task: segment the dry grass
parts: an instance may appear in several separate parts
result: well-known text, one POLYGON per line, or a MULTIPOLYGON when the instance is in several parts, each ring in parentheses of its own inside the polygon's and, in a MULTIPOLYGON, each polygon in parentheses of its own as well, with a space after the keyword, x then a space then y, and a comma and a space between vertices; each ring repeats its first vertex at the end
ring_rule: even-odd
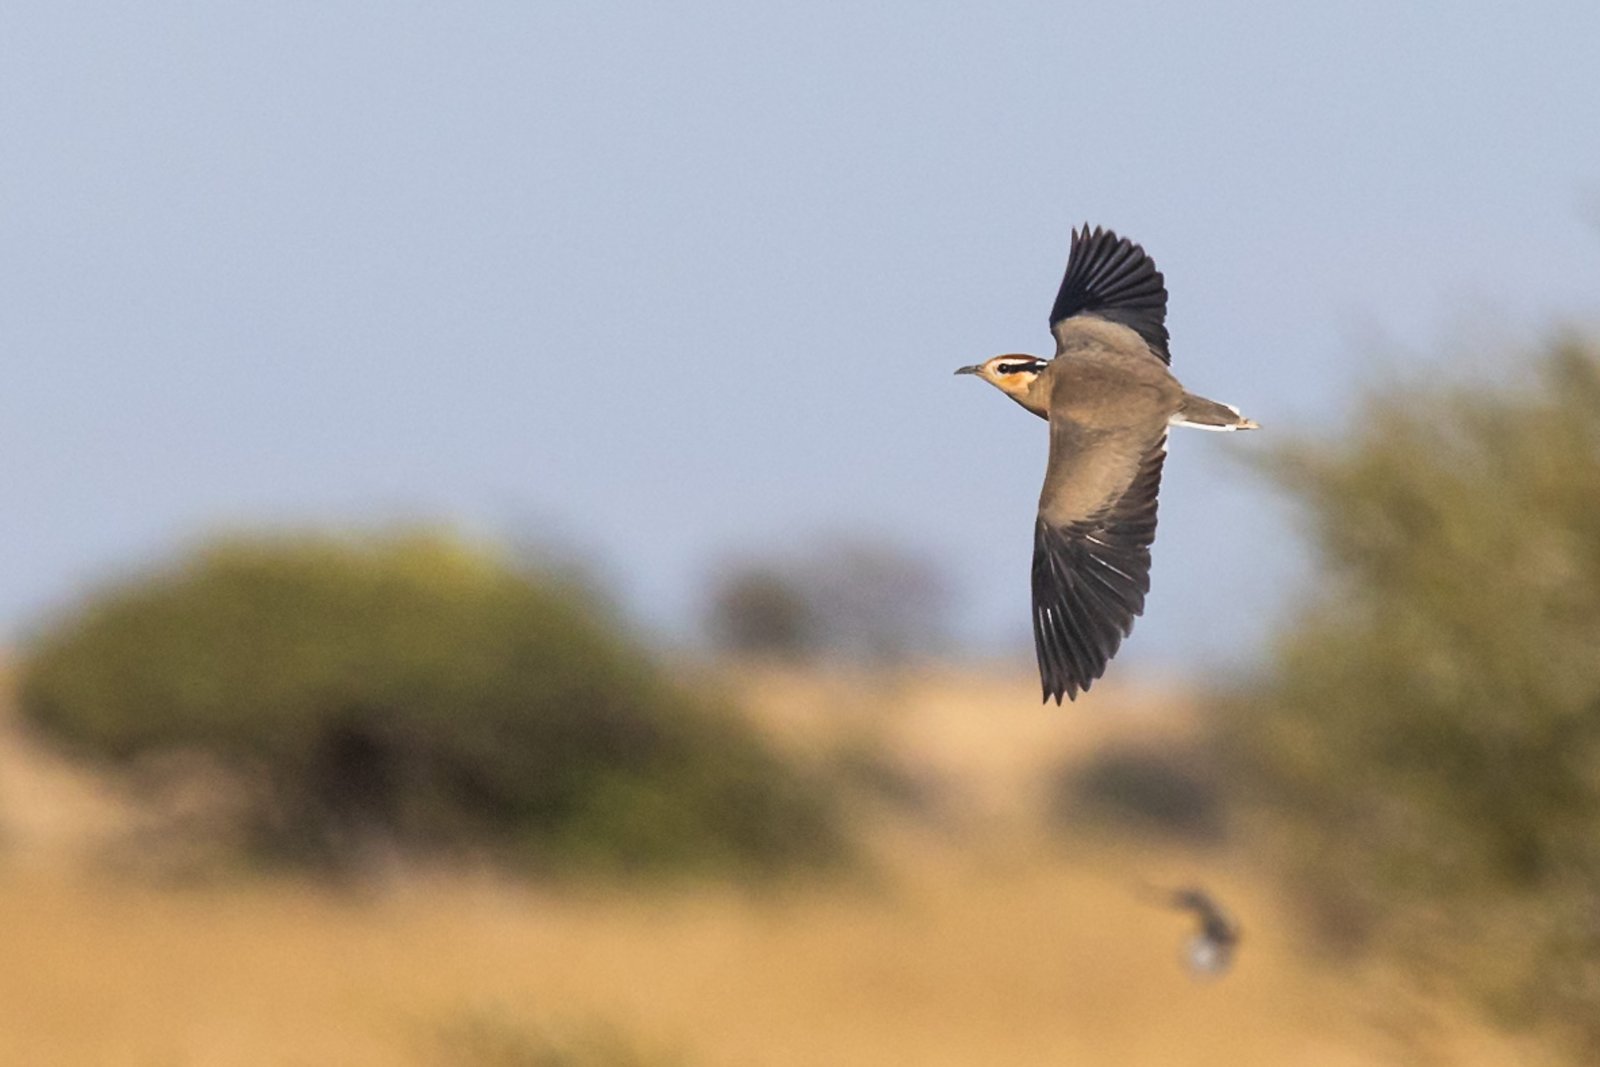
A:
MULTIPOLYGON (((8 724, 0 740, 0 816, 6 823, 0 882, 6 965, 0 972, 0 1063, 176 1065, 488 1063, 450 1038, 483 1017, 515 1029, 603 1026, 645 1046, 679 1051, 686 1067, 1100 1064, 1218 1065, 1267 1064, 1337 1067, 1418 1062, 1420 1052, 1369 1025, 1367 992, 1298 958, 1289 947, 1272 899, 1225 855, 1047 839, 1038 820, 1043 771, 1108 739, 1179 737, 1192 724, 1182 698, 1104 692, 1072 709, 1041 709, 1024 673, 985 674, 932 673, 897 683, 748 673, 731 683, 756 695, 768 725, 794 742, 820 745, 862 736, 945 783, 949 818, 935 826, 885 818, 875 831, 882 878, 757 896, 719 887, 581 893, 512 885, 483 874, 413 874, 365 892, 243 879, 173 888, 94 867, 89 857, 128 820, 108 785, 40 752, 8 724), (1194 984, 1177 963, 1184 920, 1141 903, 1133 884, 1195 879, 1214 887, 1242 916, 1248 932, 1236 971, 1218 983, 1194 984)), ((1512 1051, 1462 1022, 1427 1036, 1438 1063, 1506 1064, 1512 1051)), ((532 1052, 514 1062, 557 1064, 532 1052)))

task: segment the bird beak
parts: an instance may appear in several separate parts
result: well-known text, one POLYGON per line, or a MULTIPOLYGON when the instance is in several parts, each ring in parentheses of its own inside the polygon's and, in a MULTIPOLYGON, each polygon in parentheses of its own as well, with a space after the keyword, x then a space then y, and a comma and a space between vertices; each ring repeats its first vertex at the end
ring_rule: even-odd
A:
POLYGON ((970 365, 958 368, 954 373, 957 375, 968 374, 980 374, 982 369, 982 365, 970 365))

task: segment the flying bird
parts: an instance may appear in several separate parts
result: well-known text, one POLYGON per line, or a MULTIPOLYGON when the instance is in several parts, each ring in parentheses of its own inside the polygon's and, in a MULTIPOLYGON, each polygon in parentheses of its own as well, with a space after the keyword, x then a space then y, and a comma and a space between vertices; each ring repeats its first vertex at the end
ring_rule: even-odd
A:
POLYGON ((1073 230, 1070 258, 1049 319, 1057 350, 1051 360, 1020 354, 1000 355, 954 373, 977 375, 1050 424, 1049 456, 1035 527, 1032 572, 1033 633, 1045 701, 1071 699, 1100 678, 1142 609, 1149 589, 1150 549, 1156 530, 1157 497, 1170 425, 1225 431, 1259 428, 1234 407, 1190 394, 1171 373, 1164 278, 1142 247, 1107 229, 1073 230))
POLYGON ((1241 927, 1207 892, 1194 886, 1173 890, 1163 890, 1150 887, 1144 893, 1154 901, 1173 909, 1189 912, 1198 920, 1199 928, 1185 943, 1185 961, 1196 978, 1217 978, 1228 970, 1242 935, 1241 927))

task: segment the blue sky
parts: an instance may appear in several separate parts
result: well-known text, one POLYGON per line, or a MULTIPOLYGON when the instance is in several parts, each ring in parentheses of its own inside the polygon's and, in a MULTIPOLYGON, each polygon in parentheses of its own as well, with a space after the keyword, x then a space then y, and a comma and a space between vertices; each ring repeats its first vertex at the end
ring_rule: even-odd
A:
MULTIPOLYGON (((59 4, 15 1, 0 11, 0 633, 17 637, 48 604, 210 530, 249 524, 441 519, 491 534, 552 536, 586 554, 639 617, 668 635, 687 633, 707 571, 728 555, 790 552, 833 530, 893 538, 949 568, 972 646, 1027 656, 1027 553, 1045 446, 1044 425, 952 369, 1002 351, 1048 352, 1045 322, 1074 223, 1101 222, 1141 240, 1168 277, 1174 368, 1192 389, 1239 405, 1271 431, 1343 418, 1356 383, 1380 364, 1506 348, 1600 308, 1600 5, 1591 4, 944 4, 59 4)), ((1258 436, 1183 434, 1168 465, 1152 597, 1127 656, 1181 669, 1248 659, 1286 606, 1300 550, 1282 509, 1230 456, 1260 447, 1258 436)))

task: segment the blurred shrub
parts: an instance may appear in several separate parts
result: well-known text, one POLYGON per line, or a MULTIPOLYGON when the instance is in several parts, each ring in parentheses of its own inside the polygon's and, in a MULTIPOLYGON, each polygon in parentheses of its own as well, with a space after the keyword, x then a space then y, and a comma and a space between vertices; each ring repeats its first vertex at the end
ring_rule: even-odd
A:
POLYGON ((1325 581, 1278 644, 1274 665, 1259 689, 1227 709, 1232 751, 1261 808, 1277 820, 1294 861, 1294 881, 1332 943, 1370 948, 1414 968, 1430 985, 1466 995, 1506 1024, 1550 1024, 1579 1040, 1584 1063, 1600 1058, 1600 348, 1568 342, 1552 347, 1528 367, 1532 384, 1513 390, 1478 387, 1397 389, 1369 395, 1357 409, 1359 421, 1337 439, 1298 442, 1278 455, 1270 474, 1302 504, 1326 568, 1325 581))
POLYGON ((583 594, 457 541, 423 535, 364 540, 317 537, 238 540, 215 545, 167 570, 91 599, 32 642, 21 665, 20 707, 38 727, 89 752, 124 761, 180 750, 210 751, 250 782, 253 841, 273 855, 338 864, 371 840, 413 849, 485 847, 538 864, 584 862, 623 867, 737 866, 764 871, 835 856, 842 838, 830 790, 784 761, 727 709, 673 687, 583 594))
POLYGON ((875 663, 891 663, 940 650, 948 630, 949 590, 943 574, 930 559, 893 545, 862 539, 838 539, 821 543, 801 571, 801 581, 810 594, 828 646, 840 656, 875 663))
POLYGON ((1050 792, 1049 818, 1058 826, 1076 828, 1088 823, 1202 845, 1218 844, 1226 835, 1224 797, 1212 758, 1195 748, 1173 752, 1126 746, 1098 752, 1085 763, 1073 760, 1056 773, 1050 792))
POLYGON ((752 565, 733 569, 716 579, 711 590, 706 625, 714 645, 721 650, 737 655, 801 659, 815 650, 817 625, 812 605, 797 583, 769 566, 752 565))
POLYGON ((710 588, 706 630, 717 648, 737 654, 775 654, 797 659, 812 656, 880 665, 939 650, 948 633, 949 591, 943 576, 933 562, 895 545, 861 538, 825 538, 794 558, 728 566, 710 588))

